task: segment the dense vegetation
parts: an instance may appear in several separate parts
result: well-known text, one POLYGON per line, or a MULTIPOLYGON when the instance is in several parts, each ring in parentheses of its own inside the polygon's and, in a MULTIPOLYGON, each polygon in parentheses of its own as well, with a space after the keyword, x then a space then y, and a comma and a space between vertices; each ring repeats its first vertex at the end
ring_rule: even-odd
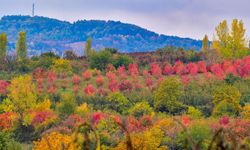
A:
POLYGON ((100 51, 95 51, 92 46, 92 41, 89 37, 84 48, 85 57, 80 57, 72 51, 66 51, 63 59, 51 52, 43 54, 39 56, 27 57, 26 33, 21 31, 18 35, 18 40, 16 44, 16 56, 7 56, 7 37, 5 33, 0 34, 1 69, 0 86, 0 149, 15 150, 23 149, 46 150, 62 150, 89 149, 103 150, 107 149, 114 150, 145 150, 168 149, 176 150, 183 149, 202 150, 227 149, 231 150, 250 149, 250 61, 249 50, 245 36, 245 30, 242 22, 235 19, 230 30, 225 20, 216 27, 216 36, 211 45, 207 37, 204 37, 202 49, 199 53, 192 50, 186 51, 180 48, 170 47, 160 48, 156 52, 124 54, 113 48, 106 48, 100 51))
POLYGON ((93 20, 87 21, 77 21, 72 24, 68 22, 42 17, 34 16, 36 17, 24 16, 4 16, 0 21, 0 32, 6 32, 10 41, 8 47, 11 51, 15 49, 15 43, 17 36, 20 31, 25 31, 27 34, 27 44, 29 48, 29 55, 35 55, 54 50, 61 56, 65 50, 70 50, 74 49, 77 53, 82 55, 82 48, 87 38, 91 36, 93 43, 93 48, 99 50, 106 47, 110 47, 118 49, 122 52, 139 52, 152 51, 158 48, 164 47, 165 45, 172 46, 181 47, 185 49, 192 49, 199 50, 202 42, 186 38, 182 38, 171 36, 159 35, 155 33, 139 27, 134 25, 121 23, 122 22, 93 20))

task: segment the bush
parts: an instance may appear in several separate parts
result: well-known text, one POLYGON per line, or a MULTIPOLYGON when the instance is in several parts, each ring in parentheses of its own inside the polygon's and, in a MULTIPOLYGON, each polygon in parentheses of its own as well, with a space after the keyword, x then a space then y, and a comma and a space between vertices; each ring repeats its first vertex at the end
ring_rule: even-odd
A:
POLYGON ((75 99, 72 95, 68 94, 65 94, 61 96, 62 101, 58 104, 57 103, 56 109, 58 113, 61 118, 64 118, 74 113, 77 105, 75 101, 75 99))
POLYGON ((245 106, 244 105, 242 112, 241 111, 241 116, 245 119, 250 119, 250 104, 249 104, 245 106))
POLYGON ((22 148, 21 149, 21 144, 20 144, 12 139, 10 135, 9 134, 4 132, 0 132, 0 150, 21 150, 22 148))
POLYGON ((99 51, 101 52, 97 52, 92 55, 91 54, 90 61, 90 67, 94 69, 95 68, 101 70, 105 70, 106 66, 112 62, 112 54, 108 51, 99 51))
POLYGON ((188 108, 187 114, 192 118, 197 119, 202 117, 202 112, 199 110, 191 106, 189 107, 188 108))
POLYGON ((181 83, 177 78, 171 77, 169 78, 168 78, 160 84, 160 87, 155 91, 154 96, 154 104, 156 109, 160 111, 164 111, 168 112, 172 114, 179 113, 179 111, 183 108, 183 104, 177 100, 179 99, 179 98, 183 92, 182 84, 181 83))
POLYGON ((109 109, 112 110, 113 110, 121 114, 127 113, 126 112, 128 108, 129 102, 126 97, 122 94, 118 92, 114 92, 116 93, 110 93, 107 98, 109 103, 108 106, 109 109))
POLYGON ((72 67, 69 60, 61 59, 56 59, 58 60, 54 60, 52 68, 52 70, 56 71, 58 73, 62 73, 66 72, 68 73, 72 73, 72 67))
POLYGON ((216 84, 215 82, 199 84, 199 81, 191 81, 188 85, 184 86, 184 92, 182 95, 180 99, 185 105, 192 106, 200 110, 206 116, 210 116, 212 112, 212 102, 213 98, 212 97, 213 89, 216 84))
POLYGON ((230 85, 223 85, 216 88, 213 93, 213 103, 215 107, 213 113, 213 115, 217 116, 224 115, 237 115, 241 108, 239 102, 240 104, 240 99, 241 95, 240 91, 235 87, 230 85))
POLYGON ((133 60, 130 56, 123 54, 124 55, 119 54, 121 55, 117 55, 114 59, 114 60, 112 64, 117 68, 121 66, 125 66, 127 68, 129 67, 127 66, 133 62, 133 60))
POLYGON ((138 119, 145 115, 150 115, 153 111, 153 110, 150 106, 148 102, 140 102, 138 103, 137 103, 132 107, 129 109, 129 114, 132 115, 138 119))
POLYGON ((233 105, 234 104, 228 103, 225 101, 223 101, 221 102, 215 106, 213 110, 213 114, 211 114, 215 117, 228 116, 236 116, 236 112, 237 113, 233 105))
POLYGON ((49 150, 54 149, 54 150, 65 149, 62 147, 67 147, 68 150, 72 150, 76 149, 76 145, 73 143, 73 139, 68 135, 60 134, 62 133, 53 132, 48 134, 47 134, 43 136, 41 140, 39 141, 34 142, 34 150, 41 150, 41 149, 45 150, 49 150))
POLYGON ((178 143, 179 147, 179 149, 191 149, 192 143, 186 143, 190 141, 186 139, 192 139, 196 144, 199 143, 199 149, 207 149, 212 137, 212 131, 210 127, 206 124, 197 122, 196 123, 191 125, 188 129, 187 131, 180 132, 180 133, 177 138, 178 143))

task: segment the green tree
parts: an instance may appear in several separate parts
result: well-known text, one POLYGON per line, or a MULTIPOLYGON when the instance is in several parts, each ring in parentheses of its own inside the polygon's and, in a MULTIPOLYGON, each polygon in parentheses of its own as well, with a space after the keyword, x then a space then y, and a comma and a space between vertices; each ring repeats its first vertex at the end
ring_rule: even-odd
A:
POLYGON ((61 102, 56 105, 56 109, 58 113, 61 118, 64 118, 74 113, 76 109, 77 105, 75 99, 75 97, 71 94, 63 94, 61 97, 61 102))
POLYGON ((2 33, 1 35, 0 33, 0 59, 1 63, 6 60, 7 50, 7 37, 6 33, 2 33))
POLYGON ((153 111, 153 110, 150 106, 148 102, 144 101, 143 102, 139 102, 134 105, 134 106, 129 109, 129 114, 135 116, 137 119, 143 116, 144 115, 150 115, 153 111))
POLYGON ((240 110, 241 109, 240 102, 241 93, 240 92, 237 88, 231 85, 223 85, 216 88, 213 93, 213 101, 214 107, 213 114, 214 116, 229 115, 236 115, 240 110))
POLYGON ((130 56, 122 54, 118 54, 120 55, 117 55, 114 57, 114 61, 112 63, 117 69, 118 67, 123 65, 127 68, 129 64, 130 64, 134 61, 133 60, 130 56))
POLYGON ((205 35, 202 41, 202 51, 207 51, 205 50, 209 49, 209 42, 208 37, 209 36, 205 35))
POLYGON ((121 114, 122 114, 126 113, 128 106, 129 102, 125 96, 121 93, 117 92, 113 93, 111 93, 109 94, 107 100, 108 98, 108 104, 109 102, 108 106, 110 110, 113 110, 121 114))
POLYGON ((20 62, 22 62, 26 60, 27 58, 27 52, 26 37, 26 33, 23 31, 22 30, 19 34, 17 44, 16 42, 16 46, 17 60, 20 62))
POLYGON ((98 52, 97 52, 91 55, 89 62, 90 60, 90 64, 91 68, 96 68, 100 70, 104 70, 106 68, 107 64, 113 63, 112 62, 112 54, 108 51, 103 50, 98 52))
POLYGON ((108 51, 113 54, 114 54, 118 53, 118 49, 112 48, 106 48, 103 50, 108 51))
POLYGON ((90 58, 94 51, 92 49, 92 39, 90 38, 88 38, 86 42, 85 47, 84 54, 87 58, 88 60, 90 58))
POLYGON ((172 114, 177 113, 177 111, 182 109, 183 108, 183 104, 182 103, 178 101, 179 97, 182 95, 183 91, 182 83, 177 78, 173 77, 170 77, 168 78, 160 84, 159 88, 155 91, 154 96, 154 104, 156 109, 160 111, 166 111, 172 114))
POLYGON ((216 32, 217 38, 214 40, 212 45, 214 49, 216 49, 222 57, 229 59, 232 59, 241 58, 247 55, 248 55, 249 51, 247 47, 247 43, 245 33, 246 29, 245 31, 244 25, 242 20, 238 21, 238 19, 235 19, 232 21, 231 30, 229 28, 226 20, 222 21, 216 28, 216 32))

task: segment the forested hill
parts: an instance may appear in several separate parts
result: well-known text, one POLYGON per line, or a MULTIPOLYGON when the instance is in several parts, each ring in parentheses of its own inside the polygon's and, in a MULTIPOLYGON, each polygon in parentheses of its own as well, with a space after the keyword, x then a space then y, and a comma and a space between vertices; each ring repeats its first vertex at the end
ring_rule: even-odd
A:
POLYGON ((145 29, 131 24, 127 24, 117 21, 85 20, 72 23, 44 17, 16 16, 3 16, 0 21, 0 32, 7 32, 9 42, 8 46, 9 50, 14 50, 15 44, 17 38, 18 32, 23 30, 27 32, 27 41, 29 50, 29 54, 33 55, 48 51, 54 50, 59 54, 63 54, 63 51, 73 49, 77 51, 80 55, 84 47, 84 41, 86 41, 87 37, 91 37, 92 39, 94 49, 101 49, 105 47, 109 47, 116 48, 120 50, 120 52, 143 52, 150 51, 166 46, 172 46, 181 47, 185 49, 194 49, 199 50, 201 47, 201 41, 194 40, 189 38, 183 38, 172 36, 160 35, 151 31, 145 29))

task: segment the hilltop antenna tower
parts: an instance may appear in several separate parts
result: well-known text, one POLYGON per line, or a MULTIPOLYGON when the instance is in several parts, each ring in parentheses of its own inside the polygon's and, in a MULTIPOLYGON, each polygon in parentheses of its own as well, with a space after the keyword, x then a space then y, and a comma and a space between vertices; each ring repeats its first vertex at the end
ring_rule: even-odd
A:
POLYGON ((35 15, 35 3, 33 3, 32 6, 32 17, 36 16, 35 15))

